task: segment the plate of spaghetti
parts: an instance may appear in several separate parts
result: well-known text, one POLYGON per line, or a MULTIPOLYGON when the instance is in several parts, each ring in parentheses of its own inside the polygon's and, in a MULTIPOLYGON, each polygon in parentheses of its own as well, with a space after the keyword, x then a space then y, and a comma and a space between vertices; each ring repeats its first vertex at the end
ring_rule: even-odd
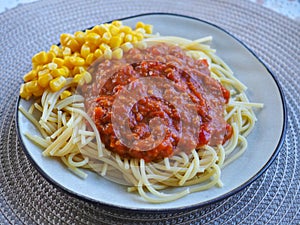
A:
POLYGON ((160 13, 153 13, 134 16, 96 25, 86 30, 61 34, 59 45, 52 45, 49 50, 39 52, 32 57, 32 69, 23 77, 17 109, 17 124, 18 134, 25 153, 42 175, 52 183, 76 197, 110 206, 134 210, 170 210, 194 208, 226 198, 249 185, 265 171, 275 158, 281 147, 285 130, 286 112, 283 94, 275 78, 270 71, 254 53, 241 42, 223 29, 205 21, 180 15, 160 13))

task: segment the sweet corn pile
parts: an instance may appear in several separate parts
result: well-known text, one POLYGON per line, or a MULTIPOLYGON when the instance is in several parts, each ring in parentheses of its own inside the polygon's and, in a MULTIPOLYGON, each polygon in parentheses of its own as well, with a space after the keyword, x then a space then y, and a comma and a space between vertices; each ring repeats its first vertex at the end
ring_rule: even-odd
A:
MULTIPOLYGON (((60 46, 52 45, 48 52, 42 51, 33 56, 32 61, 32 70, 23 77, 24 82, 21 86, 20 91, 20 96, 28 101, 33 96, 40 97, 47 88, 54 92, 59 91, 66 83, 66 78, 72 78, 72 82, 80 85, 91 82, 92 77, 87 69, 97 58, 102 57, 105 59, 122 59, 123 53, 131 49, 133 45, 138 44, 148 35, 152 34, 152 25, 139 22, 136 23, 135 30, 128 26, 123 25, 121 21, 113 21, 113 23, 97 25, 90 30, 82 31, 78 31, 73 34, 61 34, 60 39, 60 46)), ((72 94, 67 90, 61 93, 60 98, 64 99, 72 94)))

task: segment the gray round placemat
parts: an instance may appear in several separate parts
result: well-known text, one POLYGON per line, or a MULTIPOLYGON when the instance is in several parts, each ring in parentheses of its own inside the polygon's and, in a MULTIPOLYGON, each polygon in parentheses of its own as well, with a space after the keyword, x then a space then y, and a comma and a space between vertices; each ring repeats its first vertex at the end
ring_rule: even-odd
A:
POLYGON ((0 14, 0 63, 1 67, 0 74, 1 87, 0 92, 0 224, 180 224, 300 224, 300 162, 299 158, 300 116, 300 68, 300 45, 300 24, 261 7, 246 1, 192 1, 153 0, 147 1, 129 0, 121 1, 117 0, 105 1, 63 1, 56 0, 52 1, 40 1, 20 6, 0 14), (121 209, 113 209, 97 204, 84 201, 71 196, 57 188, 44 179, 28 160, 20 146, 16 133, 15 115, 16 103, 23 74, 30 70, 31 58, 37 51, 49 49, 50 45, 59 42, 59 34, 66 32, 72 33, 77 30, 81 30, 106 21, 147 12, 169 12, 196 17, 213 23, 227 30, 241 40, 260 57, 272 71, 283 88, 286 99, 288 114, 287 132, 283 146, 277 158, 265 173, 251 185, 234 195, 219 202, 197 209, 183 211, 154 213, 125 211, 121 209))

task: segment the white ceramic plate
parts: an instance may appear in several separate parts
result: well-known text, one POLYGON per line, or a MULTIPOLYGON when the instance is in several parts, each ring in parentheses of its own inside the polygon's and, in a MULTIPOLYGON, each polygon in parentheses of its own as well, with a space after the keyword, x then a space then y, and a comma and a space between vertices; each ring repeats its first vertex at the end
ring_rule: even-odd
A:
MULTIPOLYGON (((169 203, 159 204, 153 204, 143 201, 137 194, 127 193, 125 187, 102 178, 94 173, 88 172, 88 178, 83 180, 74 175, 57 160, 44 157, 41 155, 42 150, 33 144, 24 136, 24 132, 29 131, 35 134, 39 133, 32 124, 17 110, 17 122, 20 139, 26 153, 38 170, 51 182, 68 192, 78 197, 102 203, 110 206, 136 210, 174 210, 186 208, 191 208, 214 202, 235 193, 248 185, 263 173, 275 158, 282 144, 285 131, 286 111, 282 93, 274 77, 261 61, 244 45, 231 35, 222 29, 210 23, 193 18, 177 15, 155 13, 153 14, 145 14, 122 19, 126 25, 134 26, 137 21, 141 21, 154 25, 154 31, 158 32, 162 35, 172 35, 185 37, 191 39, 195 39, 209 35, 213 36, 213 40, 212 47, 216 49, 218 54, 232 69, 238 79, 248 86, 247 94, 252 102, 257 102, 264 103, 264 108, 256 113, 258 120, 254 130, 248 138, 248 148, 244 155, 234 162, 222 170, 222 180, 225 186, 221 188, 216 187, 206 191, 191 194, 181 199, 169 203)), ((21 99, 18 104, 28 108, 30 103, 21 99)))

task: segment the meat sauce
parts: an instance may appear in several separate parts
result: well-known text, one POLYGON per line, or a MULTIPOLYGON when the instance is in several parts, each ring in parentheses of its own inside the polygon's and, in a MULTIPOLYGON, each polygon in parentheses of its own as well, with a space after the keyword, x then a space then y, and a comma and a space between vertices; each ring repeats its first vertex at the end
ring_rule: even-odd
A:
POLYGON ((95 63, 92 69, 93 80, 91 84, 83 86, 81 91, 85 98, 85 105, 87 112, 93 119, 99 131, 102 141, 108 150, 117 153, 123 158, 134 158, 143 159, 147 162, 158 161, 183 151, 189 153, 195 148, 208 144, 212 146, 226 142, 232 136, 232 128, 224 119, 224 108, 231 94, 217 81, 210 76, 207 60, 196 60, 186 55, 181 48, 165 44, 157 44, 143 50, 137 49, 132 49, 125 54, 121 60, 109 60, 95 63), (156 78, 167 79, 172 82, 175 90, 188 96, 190 101, 180 108, 171 101, 166 100, 163 96, 153 94, 160 88, 164 94, 168 91, 163 83, 151 88, 151 92, 142 88, 136 93, 138 97, 134 103, 126 103, 130 97, 123 98, 123 107, 113 107, 122 92, 129 87, 138 87, 138 81, 142 78, 156 78), (114 117, 125 122, 120 127, 128 125, 130 131, 127 138, 137 140, 152 140, 154 147, 143 152, 143 145, 138 142, 134 147, 126 145, 123 139, 118 138, 117 128, 113 123, 114 117), (196 115, 199 119, 198 123, 194 122, 194 117, 182 113, 192 102, 195 107, 196 115), (192 126, 197 123, 197 134, 196 141, 193 135, 189 133, 189 129, 182 129, 183 122, 192 126), (150 138, 156 130, 164 130, 162 139, 150 138), (127 112, 127 119, 122 119, 121 114, 125 112, 126 106, 130 108, 127 112), (160 123, 151 123, 152 118, 159 118, 160 123), (180 148, 176 147, 180 144, 180 148))

